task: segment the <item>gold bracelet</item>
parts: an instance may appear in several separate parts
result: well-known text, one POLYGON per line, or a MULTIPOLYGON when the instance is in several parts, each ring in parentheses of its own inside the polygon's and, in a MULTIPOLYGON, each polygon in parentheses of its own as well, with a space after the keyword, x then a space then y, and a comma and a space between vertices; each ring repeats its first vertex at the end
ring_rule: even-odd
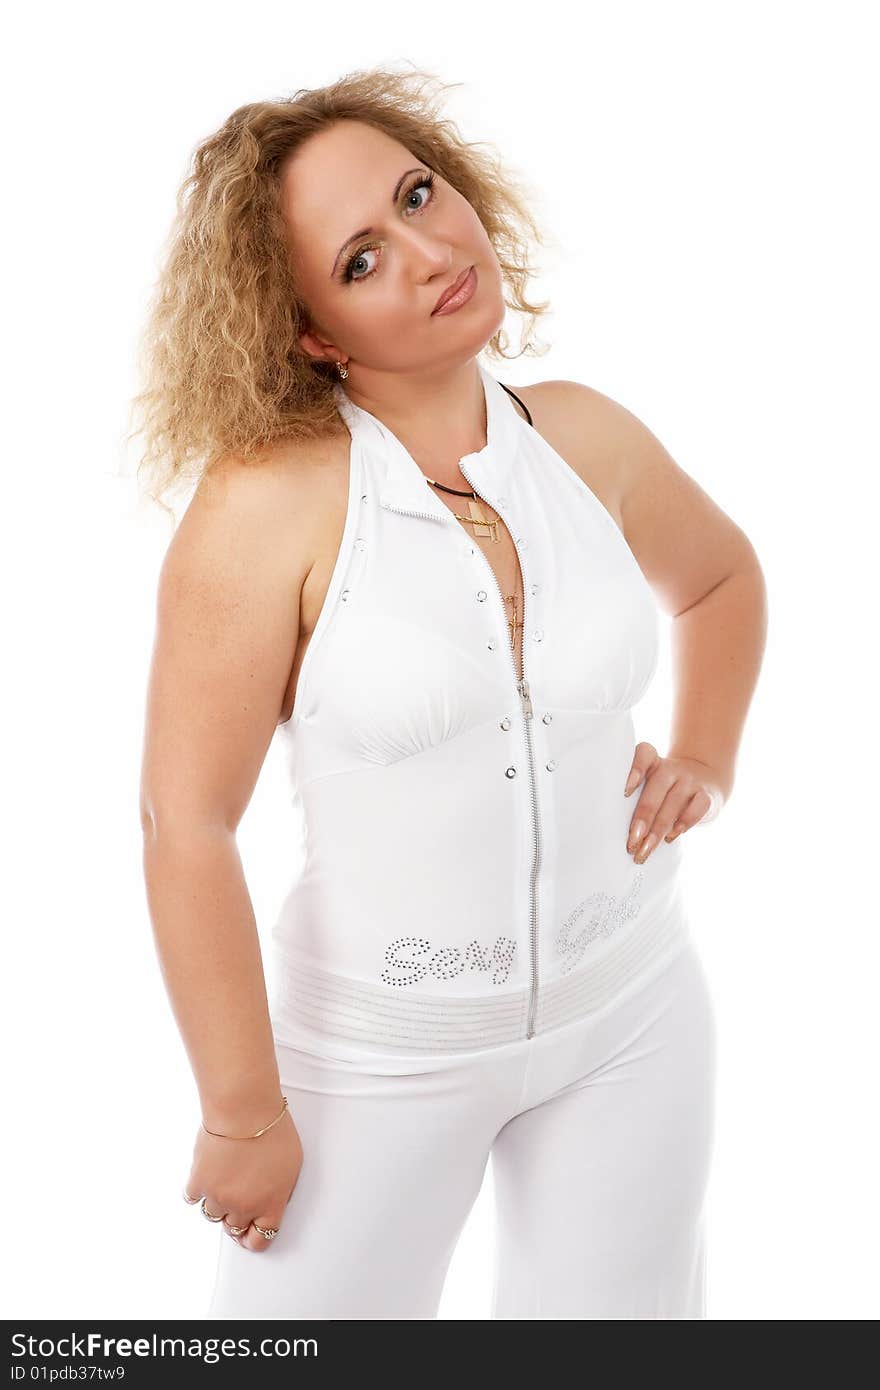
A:
POLYGON ((282 1108, 278 1115, 266 1126, 259 1130, 254 1135, 237 1136, 225 1135, 207 1129, 202 1119, 202 1127, 207 1133, 218 1137, 222 1137, 232 1139, 246 1139, 258 1137, 269 1129, 281 1119, 288 1105, 288 1099, 284 1096, 282 1108))

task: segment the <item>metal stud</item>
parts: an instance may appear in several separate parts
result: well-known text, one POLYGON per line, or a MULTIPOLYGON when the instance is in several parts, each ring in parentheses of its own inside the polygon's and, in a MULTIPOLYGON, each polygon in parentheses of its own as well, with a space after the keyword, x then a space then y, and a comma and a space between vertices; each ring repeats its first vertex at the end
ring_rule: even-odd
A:
POLYGON ((495 639, 488 641, 487 646, 489 650, 495 650, 496 646, 495 639))
POLYGON ((497 963, 497 968, 493 974, 492 981, 496 984, 504 984, 507 978, 516 952, 516 942, 508 938, 497 938, 493 947, 493 960, 497 963))
POLYGON ((409 959, 407 955, 425 956, 433 951, 432 943, 428 939, 413 937, 400 937, 389 943, 385 953, 385 960, 391 968, 382 971, 380 977, 385 984, 401 987, 418 984, 428 973, 441 980, 454 978, 466 970, 483 973, 492 971, 492 983, 498 985, 505 984, 518 948, 515 940, 503 936, 495 939, 490 948, 475 940, 469 942, 463 954, 457 946, 443 946, 434 951, 427 962, 409 959))
POLYGON ((476 598, 481 602, 485 601, 487 597, 487 592, 481 589, 477 593, 476 598))
POLYGON ((512 778, 516 776, 516 768, 511 766, 507 768, 505 774, 508 778, 512 778))
POLYGON ((509 717, 505 717, 500 724, 501 729, 505 730, 509 730, 511 726, 511 721, 509 717))
POLYGON ((445 947, 437 950, 430 962, 431 973, 438 979, 453 978, 462 972, 466 967, 460 951, 455 947, 445 947))
POLYGON ((552 771, 556 769, 557 764, 555 760, 551 759, 551 760, 547 762, 546 767, 548 771, 552 771))
POLYGON ((543 630, 539 628, 534 630, 533 635, 534 641, 539 642, 543 639, 543 630))
POLYGON ((552 721, 552 715, 548 712, 542 716, 543 724, 550 724, 552 721))
POLYGON ((346 589, 342 591, 341 596, 341 601, 347 601, 350 593, 350 589, 346 589))
POLYGON ((641 909, 639 898, 644 877, 644 870, 640 869, 635 873, 625 894, 619 897, 600 891, 594 892, 578 903, 557 932, 555 942, 557 952, 565 957, 561 967, 561 973, 568 973, 582 957, 588 945, 601 938, 607 938, 638 914, 641 909), (585 924, 575 932, 575 928, 582 918, 585 924))
POLYGON ((530 587, 530 591, 532 595, 536 595, 539 590, 539 585, 536 583, 532 583, 530 587))
POLYGON ((397 986, 403 986, 416 983, 427 973, 428 968, 426 964, 412 960, 398 961, 397 950, 404 950, 424 955, 431 950, 431 942, 423 938, 411 937, 401 937, 391 942, 385 951, 385 961, 392 966, 407 966, 412 973, 405 975, 395 974, 388 970, 383 970, 380 977, 384 983, 397 986))

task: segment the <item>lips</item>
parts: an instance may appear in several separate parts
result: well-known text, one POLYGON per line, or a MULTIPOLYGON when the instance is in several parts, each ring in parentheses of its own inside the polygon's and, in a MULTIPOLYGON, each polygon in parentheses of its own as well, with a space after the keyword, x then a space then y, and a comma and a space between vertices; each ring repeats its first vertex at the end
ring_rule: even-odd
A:
POLYGON ((432 311, 433 314, 447 302, 463 284, 471 270, 470 265, 465 268, 457 279, 441 294, 432 311))

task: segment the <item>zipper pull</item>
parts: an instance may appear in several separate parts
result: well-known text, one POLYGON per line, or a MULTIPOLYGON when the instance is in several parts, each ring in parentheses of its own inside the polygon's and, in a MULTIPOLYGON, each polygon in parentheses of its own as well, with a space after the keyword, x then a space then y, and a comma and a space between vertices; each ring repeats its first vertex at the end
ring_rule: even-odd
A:
POLYGON ((529 719, 533 717, 533 710, 529 690, 528 682, 525 678, 517 682, 517 686, 522 700, 524 713, 525 718, 529 719))

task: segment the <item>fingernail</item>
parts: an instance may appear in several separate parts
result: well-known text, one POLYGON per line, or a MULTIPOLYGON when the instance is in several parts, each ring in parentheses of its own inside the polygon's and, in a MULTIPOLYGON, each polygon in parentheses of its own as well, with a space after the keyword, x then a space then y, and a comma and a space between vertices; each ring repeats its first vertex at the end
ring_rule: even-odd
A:
POLYGON ((650 853, 657 841, 657 834, 651 833, 646 838, 635 855, 636 862, 643 863, 650 853))
POLYGON ((645 831, 646 827, 645 823, 638 819, 633 825, 631 830, 629 842, 630 847, 634 847, 641 838, 645 831))
POLYGON ((632 769, 629 774, 625 787, 625 795, 629 794, 638 781, 638 769, 632 769))

